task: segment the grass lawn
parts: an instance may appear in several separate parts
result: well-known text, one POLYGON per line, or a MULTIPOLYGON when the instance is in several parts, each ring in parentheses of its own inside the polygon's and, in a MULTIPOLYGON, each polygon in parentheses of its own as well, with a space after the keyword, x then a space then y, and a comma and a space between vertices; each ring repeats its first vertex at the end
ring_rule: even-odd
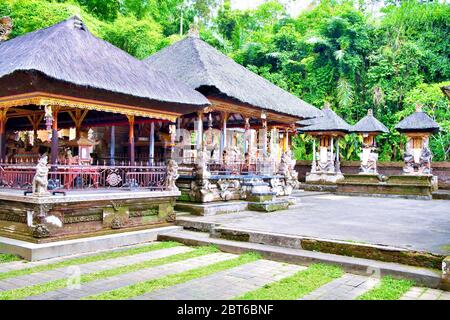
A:
POLYGON ((34 273, 39 272, 47 271, 70 266, 83 264, 103 260, 110 259, 138 254, 152 251, 162 249, 169 248, 182 245, 175 242, 162 242, 144 246, 121 250, 120 251, 106 252, 94 255, 89 256, 70 259, 55 263, 51 264, 43 265, 17 270, 13 270, 8 272, 0 273, 0 280, 34 273))
POLYGON ((11 262, 21 260, 20 257, 17 256, 12 254, 0 254, 0 264, 3 263, 11 262))
MULTIPOLYGON (((88 274, 81 275, 80 280, 80 284, 115 276, 157 266, 184 260, 208 254, 214 253, 219 251, 214 247, 200 247, 189 252, 177 254, 162 258, 145 261, 130 265, 88 274)), ((31 286, 0 292, 0 300, 17 300, 55 290, 61 289, 67 286, 67 278, 56 280, 31 286)))
POLYGON ((234 299, 243 300, 293 300, 298 299, 325 284, 343 275, 343 270, 336 266, 320 264, 314 264, 304 270, 298 272, 292 276, 283 279, 277 282, 271 283, 253 291, 247 293, 234 299))
POLYGON ((389 276, 387 276, 382 278, 380 284, 357 298, 359 300, 397 300, 401 298, 406 292, 410 290, 414 283, 413 281, 401 279, 395 279, 389 276))
POLYGON ((228 269, 236 267, 240 265, 252 262, 260 259, 260 255, 253 253, 247 253, 230 260, 220 262, 210 265, 190 270, 176 274, 169 275, 161 278, 139 283, 100 294, 84 298, 87 300, 117 300, 126 299, 142 295, 153 291, 162 289, 182 283, 228 269))

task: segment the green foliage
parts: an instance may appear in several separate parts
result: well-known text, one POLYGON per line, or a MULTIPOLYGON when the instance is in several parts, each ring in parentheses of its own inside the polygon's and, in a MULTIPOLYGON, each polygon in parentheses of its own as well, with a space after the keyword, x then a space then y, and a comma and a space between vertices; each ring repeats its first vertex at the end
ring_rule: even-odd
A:
MULTIPOLYGON (((393 129, 398 121, 412 112, 416 101, 424 104, 426 111, 440 124, 442 131, 431 139, 431 147, 435 160, 449 160, 449 121, 448 102, 438 87, 450 78, 450 44, 447 37, 450 32, 450 5, 433 1, 387 1, 382 10, 383 15, 374 17, 366 10, 364 1, 359 1, 357 6, 351 0, 320 0, 295 18, 288 15, 283 5, 274 0, 268 1, 253 10, 233 10, 229 0, 219 7, 220 1, 214 0, 6 0, 0 0, 0 16, 10 15, 14 23, 13 37, 53 24, 75 14, 80 15, 93 33, 139 58, 143 58, 179 39, 180 29, 185 34, 196 16, 200 24, 201 35, 203 39, 251 70, 306 101, 319 107, 329 101, 335 111, 352 125, 366 114, 368 108, 373 108, 376 117, 390 129, 391 133, 377 138, 380 148, 380 160, 402 160, 404 138, 393 129)), ((341 152, 344 159, 357 159, 357 137, 353 135, 341 141, 341 152)), ((296 158, 311 159, 310 140, 303 138, 294 139, 296 158)))
POLYGON ((246 293, 235 299, 242 300, 293 300, 298 299, 313 291, 331 281, 342 276, 343 272, 341 268, 336 266, 320 264, 314 264, 304 270, 298 272, 292 276, 288 277, 276 282, 268 284, 258 289, 246 293))
POLYGON ((395 279, 389 276, 387 276, 382 278, 380 284, 357 298, 359 300, 398 300, 414 285, 413 281, 402 279, 395 279))
POLYGON ((132 55, 140 59, 145 58, 159 50, 164 39, 161 26, 151 19, 139 20, 132 16, 120 16, 112 23, 106 25, 103 31, 103 38, 113 44, 123 49, 132 55))
POLYGON ((21 259, 17 256, 12 254, 0 254, 0 264, 3 263, 11 262, 20 260, 21 259))

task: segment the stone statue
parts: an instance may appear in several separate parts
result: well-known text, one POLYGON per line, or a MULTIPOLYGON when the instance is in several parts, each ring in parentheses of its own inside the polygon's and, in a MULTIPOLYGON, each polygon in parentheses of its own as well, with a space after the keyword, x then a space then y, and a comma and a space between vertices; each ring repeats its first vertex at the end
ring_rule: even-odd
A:
POLYGON ((0 42, 2 41, 6 41, 12 31, 13 25, 12 19, 8 17, 3 17, 1 18, 0 19, 0 42))
POLYGON ((421 155, 420 158, 420 163, 418 173, 421 174, 431 174, 431 167, 432 155, 431 150, 427 147, 429 146, 424 146, 422 149, 421 155))
POLYGON ((197 162, 195 166, 195 171, 194 171, 197 178, 198 179, 205 179, 209 178, 211 174, 210 173, 208 169, 208 159, 209 161, 208 153, 205 146, 200 150, 198 151, 197 162))
POLYGON ((377 174, 377 169, 378 153, 376 152, 376 148, 364 148, 362 153, 360 153, 361 165, 360 169, 362 173, 371 174, 377 174), (365 158, 365 154, 364 151, 366 150, 368 151, 367 158, 365 158))
POLYGON ((293 189, 297 189, 300 184, 298 180, 298 173, 295 169, 296 160, 292 158, 292 151, 289 149, 282 154, 279 170, 279 174, 283 175, 285 180, 285 185, 284 187, 285 191, 285 195, 290 195, 293 189))
POLYGON ((179 176, 178 171, 178 165, 175 160, 171 159, 167 161, 167 173, 164 186, 165 186, 167 190, 172 191, 178 191, 178 189, 176 185, 176 180, 179 176))
POLYGON ((32 194, 35 196, 47 196, 51 194, 47 191, 48 186, 48 174, 49 170, 47 166, 48 159, 49 158, 45 155, 40 158, 36 167, 36 173, 33 179, 32 184, 32 194))

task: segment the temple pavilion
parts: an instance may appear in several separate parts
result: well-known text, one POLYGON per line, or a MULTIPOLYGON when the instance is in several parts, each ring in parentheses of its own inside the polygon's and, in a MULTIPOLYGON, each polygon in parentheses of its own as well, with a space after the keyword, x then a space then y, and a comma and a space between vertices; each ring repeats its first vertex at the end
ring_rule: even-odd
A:
POLYGON ((175 185, 177 174, 176 163, 160 164, 155 161, 155 146, 158 141, 161 147, 160 159, 169 158, 174 144, 175 123, 180 116, 202 110, 211 104, 203 95, 181 82, 149 67, 123 51, 91 34, 81 19, 72 17, 55 25, 0 43, 0 186, 0 233, 28 239, 55 238, 101 231, 107 229, 134 228, 152 224, 166 223, 172 216, 174 200, 180 194, 175 185))
POLYGON ((189 36, 156 53, 145 60, 147 65, 182 81, 191 88, 203 94, 212 105, 201 110, 185 115, 178 120, 179 156, 184 163, 195 161, 200 150, 204 148, 208 154, 208 162, 223 165, 227 163, 249 162, 254 165, 258 162, 272 162, 272 172, 276 170, 281 158, 282 153, 289 149, 291 135, 295 134, 296 124, 299 120, 313 118, 321 115, 319 110, 240 65, 199 38, 198 32, 191 28, 189 36))
POLYGON ((339 140, 344 136, 352 131, 351 126, 340 117, 331 109, 329 104, 326 104, 322 110, 323 117, 301 122, 307 126, 298 130, 307 134, 313 137, 313 156, 311 172, 306 177, 306 183, 317 183, 332 184, 344 179, 340 169, 339 140), (316 148, 316 140, 319 140, 318 145, 316 148))
POLYGON ((368 114, 364 117, 357 123, 353 127, 352 131, 361 135, 362 137, 362 150, 360 154, 361 163, 360 172, 366 174, 378 174, 377 169, 378 153, 377 144, 375 139, 377 135, 384 133, 388 133, 389 131, 387 127, 377 119, 374 117, 372 109, 368 109, 368 114))
POLYGON ((404 155, 404 159, 405 165, 403 170, 405 174, 430 175, 432 174, 431 164, 432 160, 432 154, 429 145, 429 140, 431 135, 439 131, 439 125, 424 112, 422 110, 422 106, 418 104, 414 113, 400 121, 395 128, 406 136, 407 140, 404 155))

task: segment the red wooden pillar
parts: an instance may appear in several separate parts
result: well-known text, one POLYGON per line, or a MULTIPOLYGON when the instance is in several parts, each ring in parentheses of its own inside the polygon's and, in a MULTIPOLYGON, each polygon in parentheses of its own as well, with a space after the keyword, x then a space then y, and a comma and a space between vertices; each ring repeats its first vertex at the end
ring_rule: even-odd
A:
POLYGON ((50 162, 52 166, 52 169, 56 169, 56 167, 58 160, 58 109, 54 107, 52 111, 52 128, 51 149, 51 157, 50 162))
POLYGON ((134 116, 128 116, 129 126, 129 146, 128 150, 130 162, 130 165, 133 166, 135 165, 135 145, 134 128, 135 120, 134 116))
POLYGON ((6 161, 5 160, 6 154, 6 126, 7 116, 6 118, 7 109, 4 109, 0 111, 0 162, 6 161))

